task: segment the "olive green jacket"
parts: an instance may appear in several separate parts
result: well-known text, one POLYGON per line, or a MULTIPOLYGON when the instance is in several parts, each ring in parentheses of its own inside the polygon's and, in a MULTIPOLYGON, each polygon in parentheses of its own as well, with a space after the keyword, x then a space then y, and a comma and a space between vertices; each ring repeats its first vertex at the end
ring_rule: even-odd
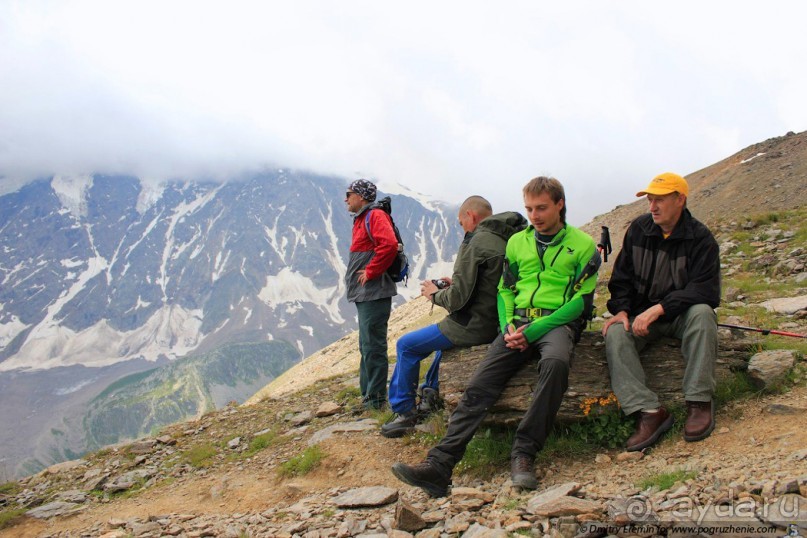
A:
POLYGON ((456 346, 468 346, 489 343, 495 338, 498 332, 497 303, 497 289, 502 273, 502 265, 508 238, 514 233, 524 228, 527 222, 522 215, 514 212, 505 212, 488 217, 480 222, 475 230, 466 234, 460 247, 454 265, 451 286, 438 292, 433 295, 433 302, 449 311, 449 315, 437 325, 442 334, 456 346))

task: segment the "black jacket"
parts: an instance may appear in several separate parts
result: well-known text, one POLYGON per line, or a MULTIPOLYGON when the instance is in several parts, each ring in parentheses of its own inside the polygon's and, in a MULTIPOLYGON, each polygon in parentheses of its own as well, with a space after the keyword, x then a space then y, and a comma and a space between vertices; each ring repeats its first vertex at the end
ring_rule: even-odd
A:
POLYGON ((621 250, 615 261, 609 285, 610 299, 607 303, 608 310, 614 314, 625 310, 631 318, 660 302, 666 312, 661 320, 670 321, 695 304, 707 304, 714 308, 718 306, 720 299, 720 265, 718 244, 707 227, 692 216, 688 209, 684 208, 682 215, 670 236, 665 240, 659 226, 654 223, 649 213, 639 217, 632 222, 625 235, 621 250))

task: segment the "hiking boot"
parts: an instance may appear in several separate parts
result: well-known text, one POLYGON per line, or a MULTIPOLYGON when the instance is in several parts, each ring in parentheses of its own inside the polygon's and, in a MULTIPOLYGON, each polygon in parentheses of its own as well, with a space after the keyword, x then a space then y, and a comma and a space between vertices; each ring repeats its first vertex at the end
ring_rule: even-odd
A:
POLYGON ((447 496, 450 483, 450 478, 446 478, 433 466, 427 462, 424 462, 411 466, 401 463, 394 464, 391 469, 393 474, 401 481, 410 485, 421 488, 431 497, 443 497, 447 496))
POLYGON ((381 426, 381 435, 388 438, 395 438, 400 437, 408 433, 414 432, 415 427, 417 423, 418 415, 416 409, 410 409, 412 410, 397 414, 393 419, 381 426))
POLYGON ((369 398, 365 397, 360 400, 360 401, 349 406, 348 413, 352 415, 357 416, 365 414, 368 409, 369 398))
POLYGON ((713 410, 713 402, 686 401, 687 411, 687 415, 684 430, 684 439, 689 442, 699 441, 709 436, 715 428, 715 422, 713 410))
POLYGON ((639 451, 652 445, 660 438, 662 434, 669 430, 672 426, 674 418, 664 407, 660 407, 657 412, 652 413, 641 411, 637 419, 636 432, 627 440, 626 447, 626 451, 639 451))
POLYGON ((425 417, 443 408, 443 402, 439 395, 439 391, 435 389, 427 387, 423 387, 420 392, 420 401, 417 406, 417 411, 420 416, 425 417))
POLYGON ((537 488, 537 480, 535 476, 533 459, 527 456, 519 455, 514 455, 511 460, 511 480, 513 485, 526 489, 533 490, 537 488))

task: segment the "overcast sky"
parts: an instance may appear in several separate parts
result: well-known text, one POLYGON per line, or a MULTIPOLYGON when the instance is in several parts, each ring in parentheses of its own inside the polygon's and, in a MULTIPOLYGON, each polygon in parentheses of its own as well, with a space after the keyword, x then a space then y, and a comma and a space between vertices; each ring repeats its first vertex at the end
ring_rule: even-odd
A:
POLYGON ((554 175, 566 185, 570 221, 578 225, 627 201, 657 173, 670 170, 686 175, 766 138, 807 130, 807 2, 687 2, 420 2, 340 1, 230 2, 0 1, 0 177, 0 192, 7 192, 34 176, 96 172, 132 174, 154 180, 178 177, 227 177, 266 166, 299 168, 351 178, 372 177, 382 184, 396 182, 439 199, 457 203, 472 193, 487 196, 497 211, 521 208, 520 186, 535 175, 554 175))

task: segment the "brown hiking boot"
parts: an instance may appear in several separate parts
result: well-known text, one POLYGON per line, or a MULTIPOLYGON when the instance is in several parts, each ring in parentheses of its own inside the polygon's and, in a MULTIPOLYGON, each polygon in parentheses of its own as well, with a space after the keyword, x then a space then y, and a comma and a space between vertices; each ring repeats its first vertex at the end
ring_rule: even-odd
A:
POLYGON ((513 485, 526 489, 533 490, 537 488, 537 481, 534 470, 534 460, 528 456, 520 455, 513 455, 511 461, 511 480, 513 485))
POLYGON ((689 442, 698 441, 704 439, 710 435, 714 429, 715 423, 713 409, 713 402, 686 401, 687 411, 687 415, 684 430, 684 439, 689 442))
POLYGON ((664 407, 660 407, 656 413, 640 412, 637 422, 636 431, 627 441, 626 446, 626 451, 639 451, 652 445, 660 438, 662 434, 669 430, 672 426, 674 419, 664 407))
POLYGON ((399 480, 413 486, 421 488, 431 497, 445 497, 448 493, 448 487, 451 483, 450 478, 446 478, 439 470, 426 461, 412 466, 401 463, 396 463, 391 467, 392 472, 399 480))

